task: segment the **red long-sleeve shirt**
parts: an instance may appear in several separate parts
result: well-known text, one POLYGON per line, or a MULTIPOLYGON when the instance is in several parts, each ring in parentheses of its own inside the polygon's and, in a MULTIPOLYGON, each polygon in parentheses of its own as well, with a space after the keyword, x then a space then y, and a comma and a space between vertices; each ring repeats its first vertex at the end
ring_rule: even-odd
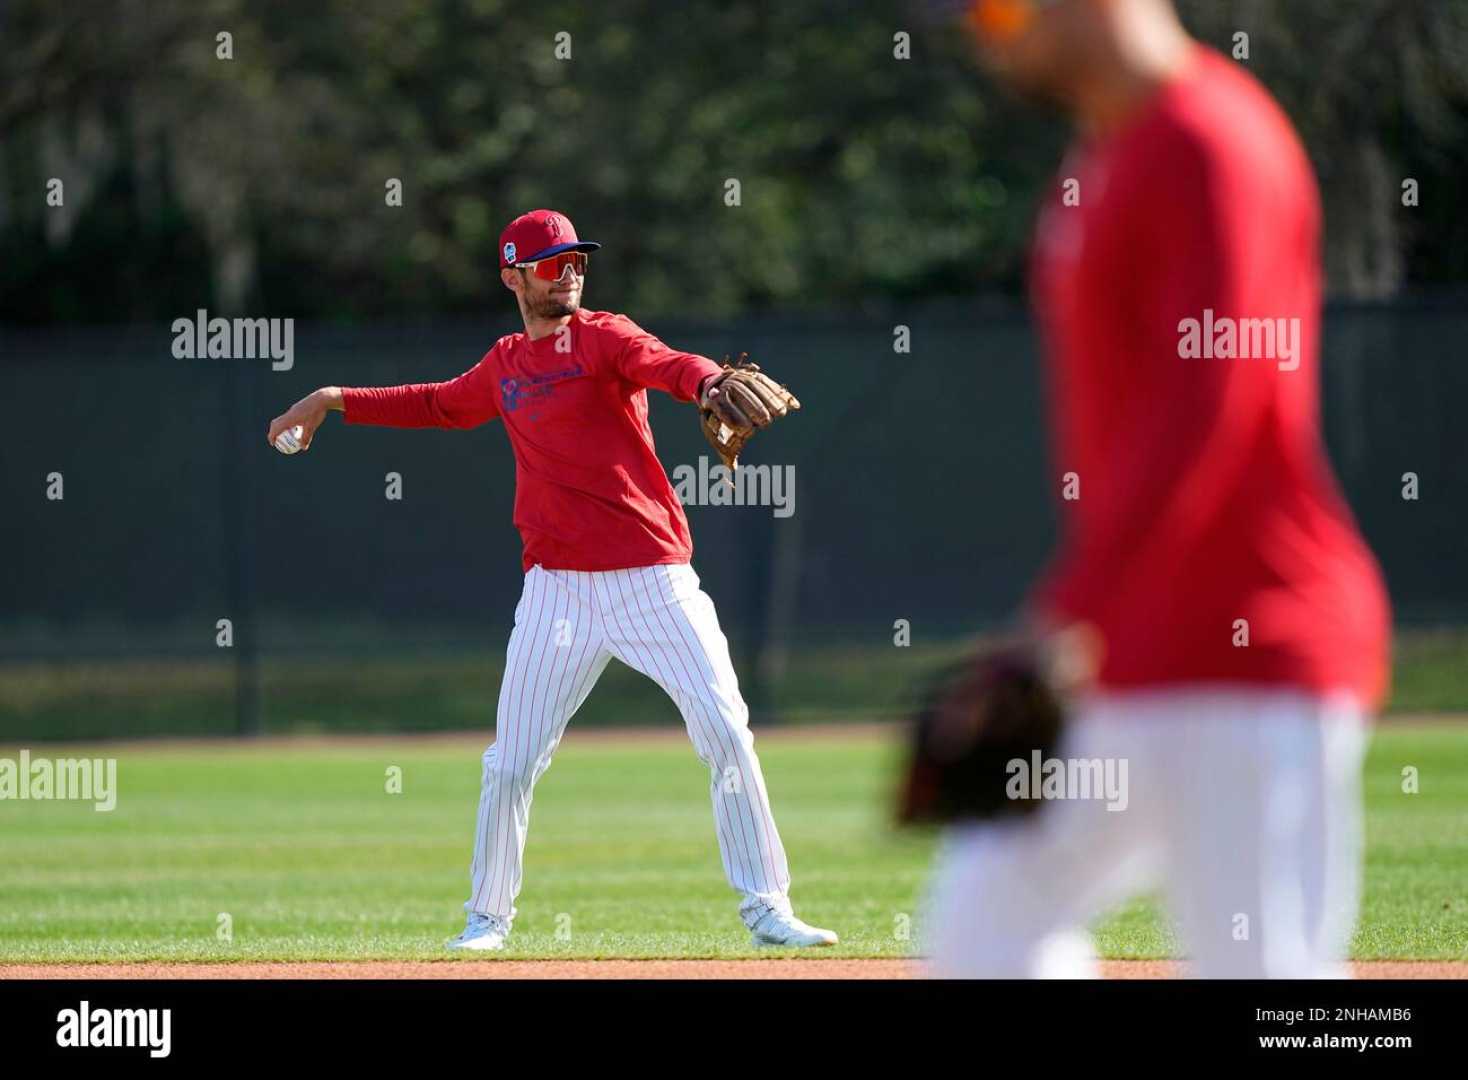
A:
POLYGON ((516 463, 514 522, 522 536, 524 569, 539 564, 548 569, 609 570, 691 561, 692 543, 686 516, 658 459, 648 419, 647 387, 662 390, 683 402, 695 401, 703 379, 720 369, 711 359, 671 349, 622 314, 577 311, 566 329, 532 342, 524 332, 501 337, 476 366, 449 381, 378 388, 343 388, 344 416, 348 423, 409 427, 473 428, 497 417, 504 421, 516 463))
POLYGON ((1368 705, 1379 702, 1386 686, 1390 611, 1380 574, 1335 483, 1319 434, 1320 210, 1312 168, 1286 117, 1253 78, 1212 50, 1198 48, 1189 66, 1126 126, 1101 142, 1076 149, 1061 172, 1076 205, 1065 205, 1065 183, 1039 221, 1031 283, 1048 351, 1057 486, 1071 472, 1070 499, 1061 499, 1064 541, 1034 601, 1042 611, 1095 624, 1106 644, 1100 682, 1113 688, 1185 683, 1265 683, 1354 692, 1368 705), (1230 343, 1223 319, 1240 331, 1230 343), (1269 329, 1282 332, 1269 350, 1269 329))

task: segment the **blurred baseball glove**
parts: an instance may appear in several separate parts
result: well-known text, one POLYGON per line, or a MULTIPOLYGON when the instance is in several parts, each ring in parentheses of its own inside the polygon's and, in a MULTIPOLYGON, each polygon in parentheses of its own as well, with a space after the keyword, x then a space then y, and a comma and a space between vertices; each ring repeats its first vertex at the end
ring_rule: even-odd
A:
POLYGON ((917 692, 915 710, 908 720, 908 759, 898 794, 897 821, 902 825, 933 824, 1028 815, 1038 809, 1042 800, 1032 797, 1028 784, 1012 783, 1011 761, 1020 760, 1028 766, 1037 750, 1042 761, 1055 756, 1065 724, 1067 693, 1090 675, 1092 654, 1078 650, 1078 641, 1064 634, 1045 638, 1019 638, 985 646, 937 671, 917 692))
POLYGON ((731 471, 737 468, 737 460, 745 445, 756 431, 800 408, 800 402, 787 389, 764 374, 756 364, 747 361, 747 353, 742 353, 732 365, 726 355, 719 374, 712 377, 705 386, 700 401, 701 426, 705 436, 731 471))

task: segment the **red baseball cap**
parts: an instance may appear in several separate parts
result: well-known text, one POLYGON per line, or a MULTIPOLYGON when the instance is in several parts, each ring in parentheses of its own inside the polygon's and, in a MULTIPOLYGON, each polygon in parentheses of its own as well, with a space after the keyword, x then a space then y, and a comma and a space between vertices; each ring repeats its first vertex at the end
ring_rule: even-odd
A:
POLYGON ((524 214, 513 220, 501 234, 499 251, 501 269, 535 261, 567 251, 594 251, 602 246, 597 242, 579 240, 570 219, 554 210, 538 209, 524 214))

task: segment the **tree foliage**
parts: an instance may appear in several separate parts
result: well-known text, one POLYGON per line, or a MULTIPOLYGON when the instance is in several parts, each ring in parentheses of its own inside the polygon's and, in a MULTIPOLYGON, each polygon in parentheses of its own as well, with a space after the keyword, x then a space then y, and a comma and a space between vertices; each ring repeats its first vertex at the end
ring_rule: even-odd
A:
MULTIPOLYGON (((503 303, 495 270, 498 233, 512 215, 540 205, 561 208, 606 249, 597 257, 587 299, 596 306, 716 315, 770 306, 804 309, 1019 288, 1033 207, 1066 138, 1058 118, 1012 100, 980 76, 960 33, 917 25, 908 4, 617 0, 585 5, 525 5, 496 0, 263 4, 234 0, 136 0, 80 5, 14 0, 0 10, 5 80, 0 101, 0 319, 25 322, 169 317, 197 306, 348 319, 435 311, 472 312, 503 303), (63 180, 64 205, 47 205, 47 181, 63 180), (401 180, 402 206, 387 205, 386 183, 401 180), (232 59, 220 59, 220 33, 230 34, 232 59)), ((1249 33, 1249 66, 1281 98, 1303 132, 1326 192, 1331 283, 1339 294, 1381 297, 1408 285, 1466 279, 1468 240, 1455 181, 1468 170, 1468 0, 1188 0, 1183 17, 1202 39, 1228 52, 1238 31, 1249 33), (1401 206, 1404 179, 1419 182, 1420 206, 1401 206)))

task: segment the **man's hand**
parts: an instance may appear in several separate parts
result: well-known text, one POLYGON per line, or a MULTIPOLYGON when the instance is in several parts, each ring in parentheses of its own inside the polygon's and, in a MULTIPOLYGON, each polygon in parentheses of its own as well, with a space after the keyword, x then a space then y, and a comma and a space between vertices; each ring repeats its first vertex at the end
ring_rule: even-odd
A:
POLYGON ((775 382, 742 354, 732 365, 726 357, 720 371, 705 380, 701 388, 699 406, 702 429, 707 439, 719 454, 724 464, 731 472, 737 468, 737 459, 747 441, 758 430, 800 408, 800 402, 782 385, 775 382))
POLYGON ((267 431, 267 443, 274 447, 278 437, 299 425, 301 432, 297 438, 300 450, 308 449, 316 431, 330 410, 343 410, 342 395, 340 387, 323 387, 297 402, 289 410, 272 420, 267 431))

